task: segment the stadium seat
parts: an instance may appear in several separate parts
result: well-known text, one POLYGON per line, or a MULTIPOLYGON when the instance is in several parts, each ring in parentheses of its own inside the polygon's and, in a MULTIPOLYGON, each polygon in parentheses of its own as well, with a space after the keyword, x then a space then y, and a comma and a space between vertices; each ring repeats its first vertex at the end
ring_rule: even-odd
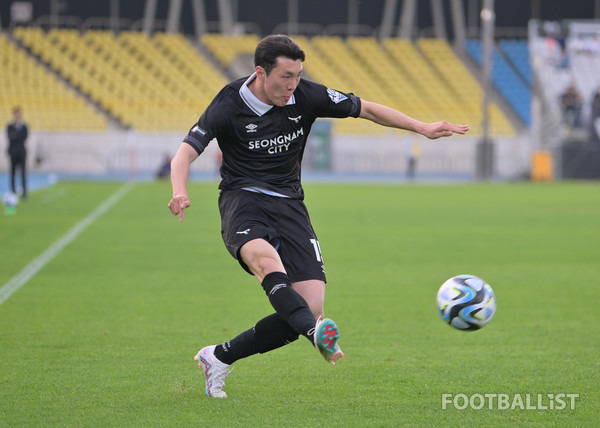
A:
MULTIPOLYGON (((462 109, 467 116, 471 135, 481 134, 483 92, 479 84, 451 48, 446 40, 421 38, 417 40, 417 46, 423 53, 428 62, 432 64, 435 70, 460 102, 462 109)), ((490 130, 491 134, 507 136, 511 136, 515 134, 514 128, 498 106, 492 103, 489 108, 490 116, 490 130)))
POLYGON ((385 93, 385 97, 380 102, 404 112, 409 115, 416 117, 425 117, 428 100, 420 95, 414 84, 403 70, 395 64, 393 60, 376 39, 369 37, 352 37, 347 40, 347 43, 353 53, 364 64, 369 64, 370 68, 370 75, 369 82, 375 85, 385 93))
POLYGON ((410 83, 418 92, 418 97, 424 101, 428 110, 422 112, 422 120, 433 121, 443 119, 456 123, 465 123, 470 119, 462 112, 461 105, 457 98, 425 59, 410 40, 394 38, 384 40, 382 43, 386 51, 398 66, 405 72, 410 83))
MULTIPOLYGON (((32 130, 39 131, 53 131, 72 130, 95 131, 107 129, 107 118, 86 102, 84 98, 71 89, 63 82, 40 65, 23 50, 7 39, 5 35, 0 34, 0 95, 0 115, 5 124, 11 117, 11 109, 16 106, 23 108, 24 118, 32 130)), ((44 38, 43 33, 40 29, 34 29, 30 32, 24 28, 16 28, 15 37, 20 38, 26 44, 25 40, 29 40, 34 51, 42 53, 44 46, 43 42, 44 38)))
POLYGON ((223 67, 228 68, 237 57, 242 54, 253 55, 256 47, 260 39, 257 35, 251 34, 231 36, 214 33, 207 33, 202 36, 200 41, 216 59, 220 62, 223 67))
MULTIPOLYGON (((332 71, 330 75, 331 80, 323 82, 334 89, 346 92, 351 92, 368 100, 392 103, 392 98, 383 87, 374 83, 367 68, 363 63, 349 47, 342 38, 333 36, 315 36, 310 40, 313 51, 307 59, 307 63, 319 57, 332 71)), ((343 134, 381 134, 385 132, 384 128, 366 121, 358 121, 350 118, 334 122, 333 132, 343 134)))
MULTIPOLYGON (((531 122, 531 101, 532 93, 523 77, 517 72, 515 66, 510 64, 508 60, 502 55, 498 49, 494 49, 492 59, 492 82, 494 86, 509 104, 525 125, 529 126, 531 122)), ((465 41, 465 47, 467 52, 481 68, 483 62, 482 53, 482 48, 480 40, 473 39, 465 41)), ((515 45, 505 43, 505 46, 517 46, 515 45)))
POLYGON ((15 35, 47 64, 123 124, 139 131, 183 131, 190 127, 217 92, 225 84, 225 79, 206 61, 202 60, 198 51, 182 35, 158 33, 151 38, 143 33, 126 31, 116 36, 111 31, 89 30, 82 35, 77 30, 65 29, 50 30, 47 35, 39 29, 20 29, 15 35))
POLYGON ((510 62, 516 69, 519 74, 530 88, 533 84, 533 75, 530 60, 528 41, 527 40, 507 39, 501 39, 499 42, 499 46, 510 62))
MULTIPOLYGON (((156 33, 151 38, 142 32, 123 31, 119 35, 103 30, 89 30, 84 33, 70 29, 55 29, 46 33, 38 28, 16 28, 13 34, 46 64, 124 125, 133 127, 139 131, 181 131, 190 127, 227 79, 181 34, 156 33)), ((380 41, 371 37, 350 37, 346 39, 334 36, 295 36, 306 53, 305 77, 342 91, 351 91, 362 98, 391 106, 424 121, 446 120, 457 123, 470 123, 472 134, 480 133, 482 89, 445 40, 420 39, 415 43, 407 40, 391 39, 380 41)), ((226 69, 241 55, 252 55, 259 40, 258 35, 227 36, 216 34, 204 34, 199 42, 226 69)), ((348 134, 380 134, 390 131, 366 121, 347 119, 334 122, 333 132, 348 134)), ((498 106, 491 105, 491 132, 513 136, 514 130, 498 106)), ((508 47, 511 52, 519 48, 508 47)), ((56 126, 63 121, 53 121, 56 126)))

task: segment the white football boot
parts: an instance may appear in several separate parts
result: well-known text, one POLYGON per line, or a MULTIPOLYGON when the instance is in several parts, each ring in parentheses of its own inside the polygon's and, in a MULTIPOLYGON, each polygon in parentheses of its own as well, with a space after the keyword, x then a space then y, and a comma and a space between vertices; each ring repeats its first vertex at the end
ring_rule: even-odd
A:
POLYGON ((193 359, 198 362, 198 368, 203 369, 206 381, 205 386, 205 392, 208 397, 226 398, 227 394, 223 390, 226 377, 230 374, 231 370, 228 369, 229 365, 221 362, 215 357, 214 352, 216 345, 203 347, 193 359))

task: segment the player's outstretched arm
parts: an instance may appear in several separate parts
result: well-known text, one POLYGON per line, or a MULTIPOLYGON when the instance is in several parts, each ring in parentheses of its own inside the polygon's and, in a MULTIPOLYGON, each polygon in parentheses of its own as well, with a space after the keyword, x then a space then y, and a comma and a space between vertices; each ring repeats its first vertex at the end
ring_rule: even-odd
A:
POLYGON ((176 153, 171 162, 171 173, 172 197, 168 206, 173 215, 179 215, 179 221, 182 221, 184 216, 184 209, 191 205, 187 192, 187 183, 191 163, 199 156, 193 147, 186 143, 182 143, 176 153))
POLYGON ((469 129, 468 125, 456 125, 448 123, 444 121, 429 123, 425 123, 417 120, 399 111, 383 105, 367 101, 361 99, 361 111, 359 117, 370 120, 384 126, 407 130, 418 133, 432 139, 436 139, 441 137, 450 136, 454 133, 465 134, 469 129))

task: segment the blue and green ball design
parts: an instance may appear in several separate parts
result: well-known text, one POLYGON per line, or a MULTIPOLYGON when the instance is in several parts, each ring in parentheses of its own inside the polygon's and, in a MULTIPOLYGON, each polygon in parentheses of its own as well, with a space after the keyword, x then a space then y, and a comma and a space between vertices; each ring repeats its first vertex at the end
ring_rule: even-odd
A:
POLYGON ((464 274, 453 277, 447 280, 440 288, 437 295, 437 307, 441 317, 447 323, 458 330, 467 331, 472 331, 482 329, 493 317, 496 310, 496 301, 494 293, 491 287, 482 279, 473 275, 464 274))

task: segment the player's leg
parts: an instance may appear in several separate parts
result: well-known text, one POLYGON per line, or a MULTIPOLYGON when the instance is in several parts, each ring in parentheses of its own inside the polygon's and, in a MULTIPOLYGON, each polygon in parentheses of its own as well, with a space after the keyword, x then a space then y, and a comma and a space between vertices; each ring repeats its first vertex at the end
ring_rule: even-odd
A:
POLYGON ((300 332, 314 342, 314 335, 317 330, 315 319, 303 298, 292 288, 286 275, 280 272, 275 272, 266 275, 263 279, 263 285, 271 302, 278 312, 259 321, 255 326, 223 344, 202 348, 194 359, 199 362, 198 367, 204 370, 206 381, 206 387, 205 391, 208 396, 223 398, 227 396, 223 390, 225 379, 230 372, 229 365, 240 359, 248 357, 257 353, 265 353, 295 341, 300 332), (282 315, 288 315, 285 320, 282 315))
POLYGON ((292 283, 292 287, 304 298, 312 312, 316 320, 323 317, 324 310, 325 288, 325 282, 320 280, 308 280, 306 281, 299 281, 292 283))
POLYGON ((227 191, 220 194, 219 203, 222 220, 222 231, 224 243, 229 251, 246 271, 255 275, 261 283, 277 312, 261 320, 253 327, 221 345, 209 346, 201 349, 195 357, 205 374, 206 382, 206 394, 215 397, 227 397, 223 390, 225 379, 229 373, 229 365, 238 360, 257 353, 263 353, 280 347, 297 339, 300 332, 315 340, 309 333, 314 333, 316 322, 312 312, 307 303, 292 287, 276 248, 278 240, 277 231, 265 225, 271 224, 273 220, 265 209, 271 199, 244 191, 227 191))
MULTIPOLYGON (((252 328, 242 333, 233 339, 218 346, 215 350, 215 356, 221 361, 227 364, 231 364, 240 359, 259 353, 265 353, 297 340, 299 334, 278 312, 261 320, 252 328)), ((313 316, 308 324, 308 331, 305 335, 314 343, 315 320, 322 318, 325 292, 325 281, 312 280, 297 282, 291 285, 293 290, 304 299, 313 316)), ((263 265, 281 268, 280 261, 278 254, 272 254, 265 258, 263 265)), ((265 275, 265 271, 256 271, 256 278, 264 280, 269 274, 265 275)), ((255 262, 247 257, 246 263, 252 271, 255 262)), ((264 246, 262 242, 250 243, 250 247, 257 247, 264 246)))
MULTIPOLYGON (((224 343, 217 346, 214 353, 219 360, 227 364, 231 364, 240 359, 259 353, 265 353, 273 350, 295 341, 299 335, 285 320, 276 313, 268 316, 261 320, 252 328, 242 333, 236 337, 224 343)), ((305 299, 316 320, 323 317, 323 306, 325 291, 325 283, 321 281, 303 281, 292 284, 293 288, 305 299)))
POLYGON ((267 275, 273 272, 286 272, 281 259, 277 251, 273 245, 265 239, 251 239, 242 245, 239 251, 239 255, 242 260, 249 270, 261 284, 267 275))
POLYGON ((234 338, 217 346, 214 351, 215 356, 221 361, 229 365, 241 359, 260 353, 266 353, 286 345, 296 340, 299 336, 297 332, 284 320, 276 313, 274 313, 257 322, 255 326, 250 329, 245 331, 234 338))
POLYGON ((279 316, 284 320, 299 334, 303 335, 312 341, 316 320, 307 302, 293 287, 277 251, 271 244, 263 239, 255 239, 248 242, 241 247, 239 254, 244 263, 260 282, 268 297, 271 304, 279 316))
POLYGON ((281 240, 279 252, 295 290, 307 301, 314 315, 317 320, 313 337, 313 343, 327 361, 333 364, 344 355, 338 345, 339 331, 334 321, 330 319, 322 319, 323 311, 326 279, 324 263, 320 245, 311 223, 308 212, 303 202, 298 200, 281 201, 279 211, 281 240))
POLYGON ((206 381, 205 394, 211 397, 223 398, 228 397, 223 390, 226 378, 231 371, 228 367, 238 360, 259 353, 265 353, 281 347, 294 341, 298 338, 298 334, 278 314, 274 313, 258 322, 255 326, 223 344, 208 346, 200 350, 194 358, 198 363, 198 367, 204 370, 206 381))
POLYGON ((293 287, 308 303, 314 315, 317 320, 313 337, 314 344, 327 361, 334 365, 337 360, 344 358, 344 354, 339 346, 337 342, 339 338, 339 331, 336 324, 330 319, 323 318, 323 312, 325 292, 325 282, 318 280, 308 280, 293 283, 293 287))

